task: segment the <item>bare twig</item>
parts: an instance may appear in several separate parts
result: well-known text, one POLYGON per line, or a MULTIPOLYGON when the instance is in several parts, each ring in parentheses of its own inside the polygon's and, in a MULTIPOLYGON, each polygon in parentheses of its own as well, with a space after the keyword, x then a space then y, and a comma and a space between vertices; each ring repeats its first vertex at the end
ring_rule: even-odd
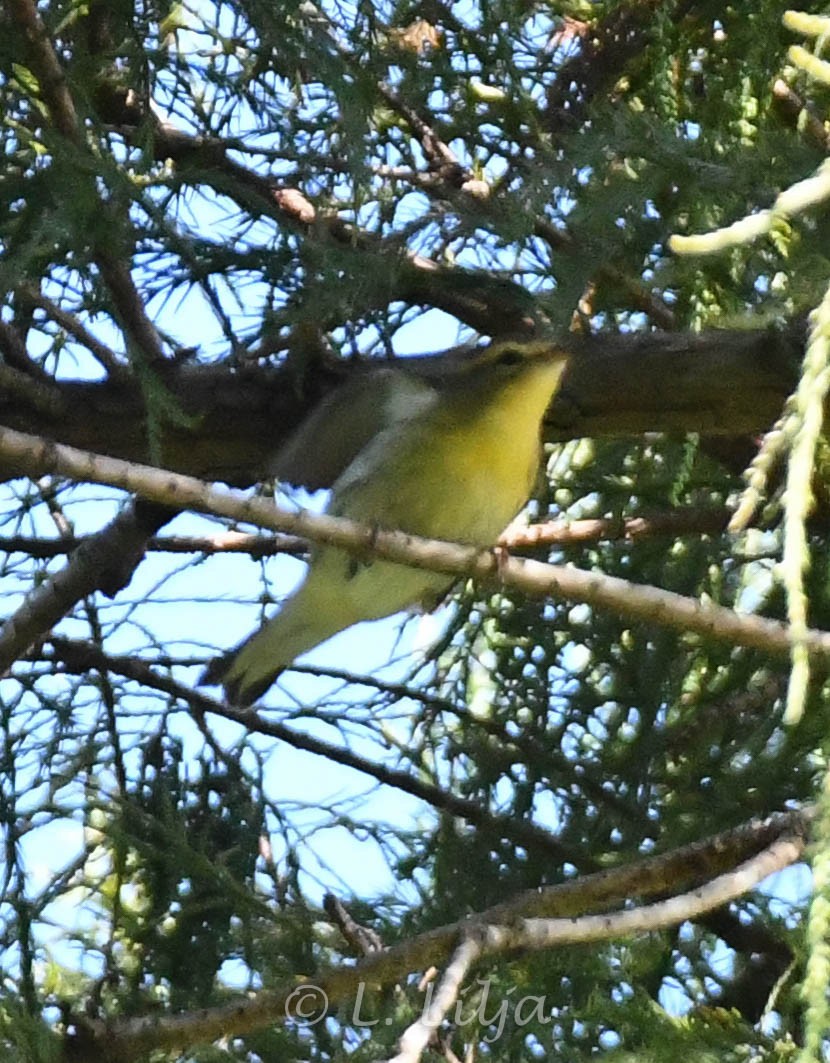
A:
MULTIPOLYGON (((298 537, 275 534, 269 535, 237 532, 229 530, 212 535, 196 536, 153 536, 146 542, 147 551, 178 554, 191 553, 210 555, 232 553, 243 553, 257 560, 278 555, 305 556, 308 552, 308 542, 298 537)), ((43 538, 23 535, 0 536, 0 551, 7 553, 22 553, 34 558, 47 559, 75 551, 88 537, 70 537, 58 539, 43 538)))
POLYGON ((343 936, 357 955, 368 955, 383 948, 383 943, 380 937, 374 929, 357 923, 339 899, 333 893, 326 893, 323 899, 323 908, 337 926, 343 936))
MULTIPOLYGON (((559 546, 589 542, 623 540, 635 541, 642 538, 723 533, 732 513, 726 507, 690 508, 638 517, 548 521, 524 526, 512 526, 498 541, 506 549, 520 549, 541 546, 559 546)), ((210 535, 154 536, 147 541, 147 552, 206 554, 246 554, 256 560, 279 555, 307 556, 309 543, 299 537, 276 534, 247 533, 229 530, 210 535)), ((48 559, 73 551, 84 541, 84 537, 52 539, 21 535, 0 536, 0 551, 23 553, 35 558, 48 559)))
POLYGON ((475 931, 463 935, 462 940, 456 949, 447 966, 436 991, 430 998, 427 1006, 417 1020, 408 1027, 399 1039, 399 1051, 388 1063, 416 1063, 435 1035, 444 1017, 459 997, 464 981, 470 969, 482 954, 482 943, 475 931))
POLYGON ((545 545, 561 546, 575 543, 608 540, 633 540, 663 536, 717 534, 725 531, 732 514, 727 507, 687 508, 644 516, 627 518, 604 518, 540 522, 523 527, 512 526, 498 541, 509 550, 545 545))
POLYGON ((92 334, 86 326, 74 315, 58 305, 32 285, 25 285, 18 290, 22 300, 40 309, 87 349, 112 378, 125 372, 128 368, 109 347, 92 334))

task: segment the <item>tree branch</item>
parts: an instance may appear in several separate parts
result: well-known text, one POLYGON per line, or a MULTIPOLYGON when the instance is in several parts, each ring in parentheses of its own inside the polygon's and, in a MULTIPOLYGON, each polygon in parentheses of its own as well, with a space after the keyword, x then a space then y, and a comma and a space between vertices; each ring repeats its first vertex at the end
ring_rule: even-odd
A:
MULTIPOLYGON (((498 542, 507 549, 523 549, 542 546, 563 546, 577 543, 620 540, 635 541, 643 538, 724 533, 733 512, 725 507, 686 507, 641 517, 559 520, 510 527, 498 542)), ((147 552, 171 553, 223 554, 245 554, 256 560, 282 555, 307 557, 309 544, 300 537, 226 530, 209 535, 178 535, 152 536, 146 543, 147 552)), ((71 535, 59 539, 20 535, 0 536, 0 551, 7 553, 23 553, 33 558, 49 559, 73 552, 90 537, 75 537, 71 535)))
POLYGON ((69 670, 81 672, 104 669, 181 699, 199 716, 209 712, 242 725, 248 732, 262 734, 285 742, 289 745, 358 771, 383 784, 411 795, 436 808, 463 819, 499 837, 507 837, 519 844, 559 862, 576 862, 584 868, 584 863, 552 834, 532 823, 492 812, 477 801, 461 797, 407 773, 370 760, 347 749, 292 729, 284 724, 267 718, 253 709, 237 709, 155 672, 147 663, 131 657, 106 655, 91 643, 82 643, 53 636, 50 640, 57 657, 69 670))
POLYGON ((13 615, 6 620, 0 629, 0 675, 6 673, 11 664, 21 656, 87 595, 99 589, 111 598, 128 583, 143 557, 148 537, 176 513, 165 506, 140 501, 129 506, 101 531, 85 539, 72 555, 64 568, 33 589, 13 615))
POLYGON ((298 986, 296 982, 215 1008, 191 1013, 159 1015, 106 1022, 98 1020, 80 1020, 69 1047, 88 1063, 126 1063, 151 1050, 177 1051, 224 1036, 248 1032, 290 1018, 292 1001, 303 986, 312 986, 329 1007, 353 996, 361 985, 382 986, 391 985, 415 970, 442 963, 456 946, 459 936, 475 925, 488 955, 514 949, 519 942, 534 949, 559 944, 608 939, 670 926, 741 896, 773 872, 797 862, 803 855, 809 814, 791 813, 749 822, 714 837, 635 864, 523 894, 460 923, 440 927, 369 956, 354 965, 330 968, 298 986), (585 915, 588 910, 612 901, 621 906, 635 896, 664 891, 667 883, 701 883, 707 874, 719 876, 688 894, 642 908, 625 908, 609 915, 585 915))
MULTIPOLYGON (((34 0, 10 0, 9 6, 14 19, 28 42, 32 63, 44 99, 55 127, 64 138, 79 148, 84 148, 82 128, 64 72, 34 0)), ((151 366, 162 365, 166 360, 158 333, 148 316, 127 264, 111 248, 98 242, 94 247, 94 258, 109 289, 120 323, 128 337, 151 366)), ((101 212, 116 226, 112 232, 117 233, 126 226, 118 225, 111 206, 100 198, 94 179, 87 178, 85 182, 100 204, 101 212)))
MULTIPOLYGON (((637 585, 616 577, 531 560, 500 556, 496 552, 367 527, 346 519, 303 511, 288 512, 273 505, 270 501, 212 487, 196 479, 77 450, 0 427, 0 459, 31 478, 56 473, 72 479, 115 486, 163 505, 217 515, 305 537, 364 556, 375 555, 390 561, 487 582, 495 582, 533 597, 547 597, 582 602, 640 622, 650 623, 778 655, 789 655, 792 639, 789 627, 781 622, 746 614, 647 585, 637 585)), ((810 656, 819 660, 830 660, 830 633, 810 628, 802 642, 810 656)))
POLYGON ((674 537, 689 535, 719 534, 725 532, 733 512, 726 507, 685 507, 645 516, 629 518, 605 518, 549 521, 508 528, 499 541, 506 549, 522 549, 546 545, 562 546, 576 543, 623 540, 632 541, 663 536, 674 537))
POLYGON ((335 924, 356 955, 361 956, 368 955, 383 948, 383 943, 379 935, 371 928, 357 923, 339 899, 333 893, 325 893, 323 900, 323 908, 335 924))
MULTIPOLYGON (((380 285, 365 285, 366 307, 398 300, 427 304, 446 311, 479 332, 489 335, 534 332, 545 324, 532 295, 518 283, 490 275, 487 271, 447 267, 422 255, 402 252, 398 233, 386 240, 344 221, 335 211, 320 211, 304 192, 246 167, 228 155, 229 150, 246 147, 228 139, 186 133, 142 106, 138 100, 118 88, 100 98, 105 118, 118 125, 128 142, 135 140, 135 129, 148 121, 154 132, 149 146, 156 161, 172 160, 178 164, 174 180, 182 184, 204 184, 234 200, 246 213, 263 214, 304 233, 306 238, 318 242, 327 240, 375 258, 376 270, 366 269, 365 275, 381 278, 380 285)), ((417 125, 416 135, 429 141, 442 160, 438 191, 447 191, 446 179, 451 173, 462 186, 471 182, 474 176, 440 152, 449 150, 426 125, 419 125, 416 113, 407 107, 405 116, 417 125)), ((341 325, 340 319, 326 324, 341 325)))
POLYGON ((496 954, 517 949, 544 949, 563 945, 605 940, 651 932, 693 920, 744 895, 769 876, 797 862, 804 853, 805 838, 785 835, 733 870, 689 892, 646 906, 600 915, 587 915, 574 919, 531 918, 515 920, 499 926, 488 924, 482 955, 496 954))
POLYGON ((471 932, 462 935, 462 940, 451 957, 434 995, 429 998, 429 1003, 419 1018, 404 1031, 399 1040, 399 1051, 388 1063, 417 1063, 436 1033, 443 1019, 460 995, 464 980, 472 967, 482 954, 482 942, 478 934, 471 932))
MULTIPOLYGON (((727 438, 762 433, 775 421, 793 387, 804 350, 804 325, 799 319, 783 330, 714 331, 697 335, 650 333, 633 336, 552 339, 550 343, 571 353, 561 387, 547 415, 543 433, 548 440, 634 436, 647 432, 688 433, 727 438)), ((298 399, 296 378, 290 370, 250 366, 231 371, 227 366, 169 366, 160 374, 163 384, 190 424, 160 426, 160 462, 177 471, 246 486, 269 475, 276 454, 320 400, 345 384, 374 388, 373 371, 389 372, 389 367, 324 363, 304 378, 302 397, 298 399)), ((136 383, 115 380, 102 383, 63 382, 57 385, 64 412, 51 415, 0 391, 0 421, 16 429, 132 461, 151 461, 144 422, 144 398, 136 383)), ((434 379, 454 371, 466 353, 454 350, 441 355, 408 360, 399 370, 434 379)))
POLYGON ((126 373, 128 367, 109 347, 92 334, 76 316, 55 303, 31 284, 26 284, 17 289, 22 301, 41 310, 87 349, 112 378, 126 373))

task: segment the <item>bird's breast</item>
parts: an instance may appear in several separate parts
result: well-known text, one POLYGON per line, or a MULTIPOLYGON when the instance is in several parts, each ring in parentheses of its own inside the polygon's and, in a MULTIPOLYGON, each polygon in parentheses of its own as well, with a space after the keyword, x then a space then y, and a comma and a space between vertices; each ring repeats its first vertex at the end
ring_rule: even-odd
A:
POLYGON ((456 395, 452 402, 441 402, 421 416, 379 434, 335 486, 331 511, 361 521, 426 537, 465 542, 484 546, 491 545, 528 499, 540 464, 540 424, 561 368, 541 365, 538 371, 526 373, 512 385, 491 394, 456 395))

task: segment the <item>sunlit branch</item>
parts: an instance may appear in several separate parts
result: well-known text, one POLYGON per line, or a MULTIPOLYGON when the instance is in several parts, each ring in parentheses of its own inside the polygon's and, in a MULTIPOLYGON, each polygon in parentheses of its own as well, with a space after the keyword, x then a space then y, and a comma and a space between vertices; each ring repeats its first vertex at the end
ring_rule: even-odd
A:
MULTIPOLYGON (((791 813, 748 822, 736 829, 653 858, 544 889, 530 891, 458 923, 440 927, 366 957, 357 964, 324 969, 308 982, 331 1006, 353 997, 361 986, 381 987, 393 984, 413 971, 443 963, 458 944, 459 935, 476 931, 484 955, 494 956, 523 942, 529 948, 547 948, 555 944, 614 939, 671 926, 744 895, 772 873, 797 862, 803 856, 808 819, 804 813, 791 813), (634 896, 644 896, 658 884, 659 892, 673 892, 675 897, 640 908, 622 907, 634 896), (616 903, 621 911, 601 915, 587 914, 593 909, 616 903), (683 888, 698 883, 692 891, 683 888)), ((89 1063, 123 1063, 151 1050, 177 1050, 232 1034, 242 1034, 291 1017, 285 1012, 299 985, 294 981, 281 988, 264 991, 213 1009, 111 1021, 83 1020, 74 1039, 89 1063)))
POLYGON ((427 1006, 417 1020, 406 1029, 399 1039, 399 1051, 388 1063, 417 1063, 437 1031, 443 1019, 460 996, 465 978, 482 953, 482 944, 477 934, 473 932, 464 936, 452 956, 434 994, 430 998, 427 1006))
MULTIPOLYGON (((793 637, 788 625, 659 589, 590 571, 510 557, 494 551, 425 539, 400 532, 379 530, 341 518, 301 510, 293 512, 280 509, 267 500, 248 497, 240 492, 212 487, 197 479, 80 450, 0 427, 0 458, 27 476, 59 473, 72 479, 115 486, 164 505, 222 516, 326 543, 360 555, 376 555, 387 560, 457 576, 495 582, 534 597, 550 597, 582 602, 629 618, 779 655, 790 653, 793 637)), ((809 653, 817 659, 830 659, 830 633, 811 628, 801 640, 809 653)))

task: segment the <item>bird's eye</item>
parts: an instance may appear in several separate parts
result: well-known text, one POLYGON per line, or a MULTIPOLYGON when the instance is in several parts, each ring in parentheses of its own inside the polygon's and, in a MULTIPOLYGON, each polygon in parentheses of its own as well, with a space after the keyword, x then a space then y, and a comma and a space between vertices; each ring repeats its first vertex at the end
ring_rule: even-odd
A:
POLYGON ((524 361, 524 357, 522 351, 516 348, 506 348, 497 355, 496 362, 497 365, 510 366, 515 366, 520 364, 524 361))

